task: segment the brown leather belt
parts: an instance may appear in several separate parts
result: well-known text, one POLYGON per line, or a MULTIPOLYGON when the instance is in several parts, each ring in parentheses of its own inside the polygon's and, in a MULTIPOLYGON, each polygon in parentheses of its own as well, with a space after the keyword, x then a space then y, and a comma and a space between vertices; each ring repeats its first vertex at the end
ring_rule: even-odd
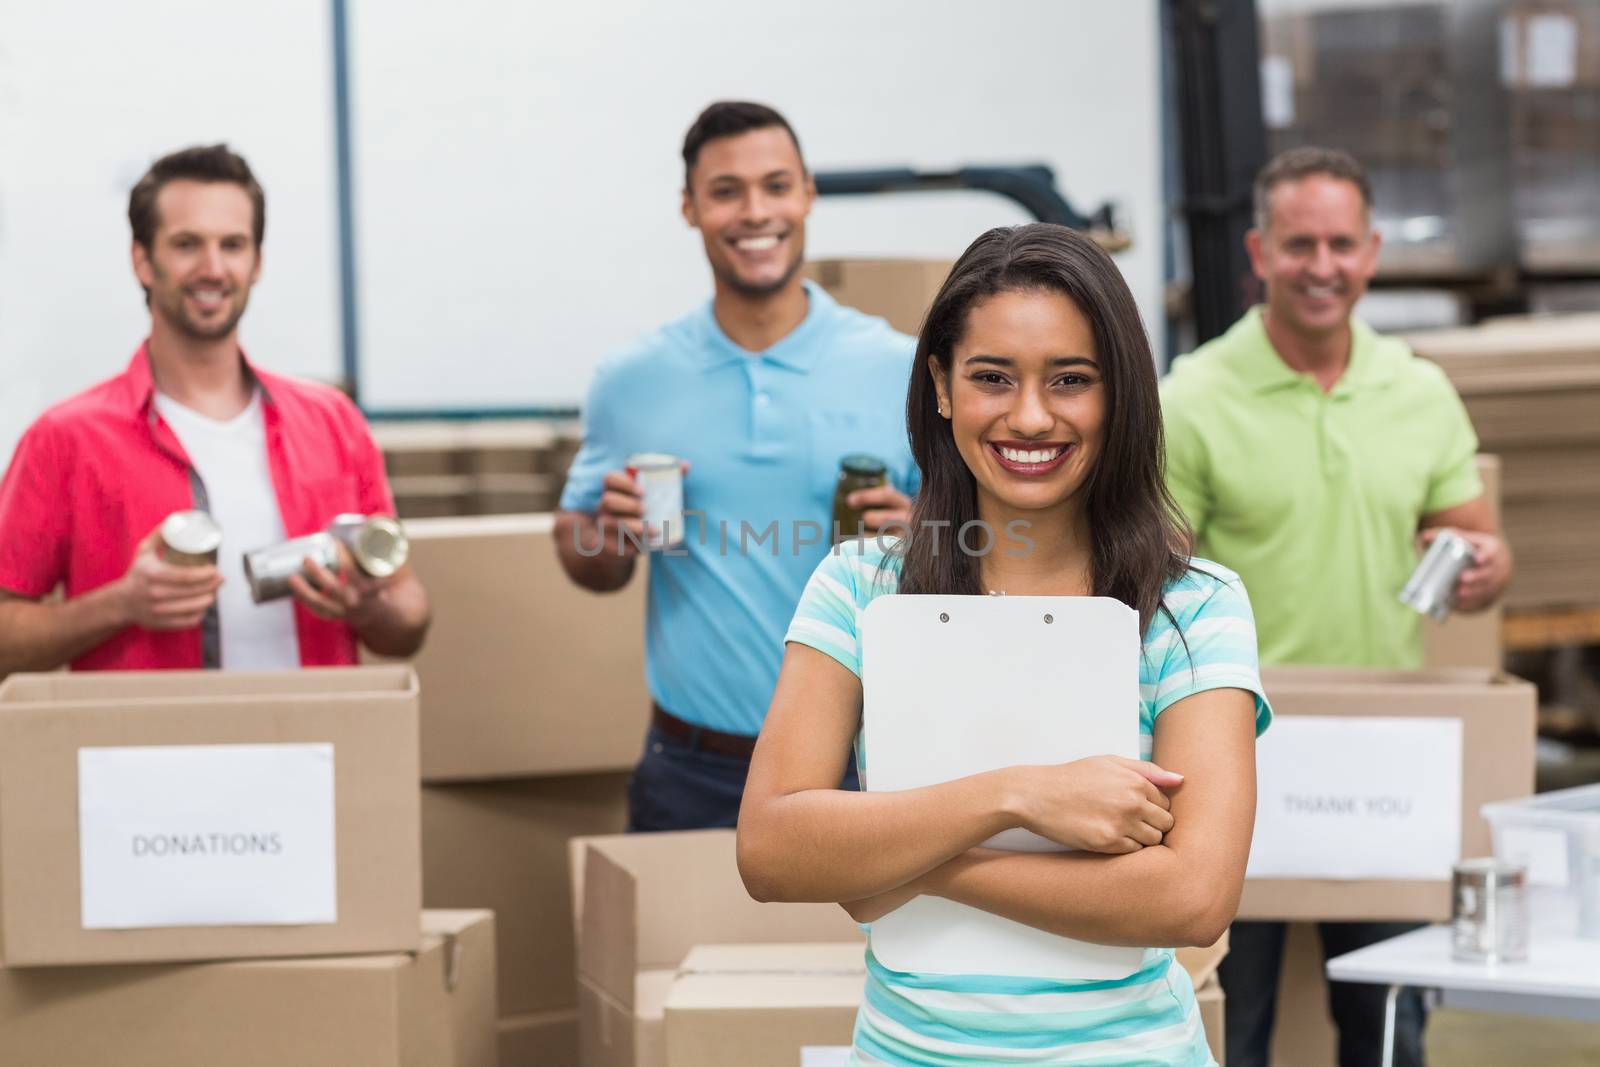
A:
POLYGON ((669 737, 685 744, 691 748, 713 753, 747 760, 752 757, 757 737, 721 732, 689 723, 669 713, 657 704, 652 704, 652 725, 669 737))

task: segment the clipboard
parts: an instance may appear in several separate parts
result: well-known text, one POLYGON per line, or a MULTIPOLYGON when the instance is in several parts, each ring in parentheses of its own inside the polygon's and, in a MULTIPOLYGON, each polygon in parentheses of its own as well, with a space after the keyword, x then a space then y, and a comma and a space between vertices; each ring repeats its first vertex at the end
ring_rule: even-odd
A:
MULTIPOLYGON (((1139 756, 1139 660, 1141 648, 1138 614, 1116 599, 1101 597, 886 595, 872 601, 862 615, 863 742, 866 759, 865 788, 880 792, 913 789, 1012 765, 1062 763, 1094 755, 1139 756)), ((1142 965, 1145 949, 1097 945, 1050 934, 949 900, 920 897, 871 924, 871 951, 884 966, 899 971, 941 974, 992 974, 1058 980, 1124 979, 1142 965)), ((1065 851, 1063 847, 1024 830, 1010 830, 984 844, 1017 851, 1065 851)))

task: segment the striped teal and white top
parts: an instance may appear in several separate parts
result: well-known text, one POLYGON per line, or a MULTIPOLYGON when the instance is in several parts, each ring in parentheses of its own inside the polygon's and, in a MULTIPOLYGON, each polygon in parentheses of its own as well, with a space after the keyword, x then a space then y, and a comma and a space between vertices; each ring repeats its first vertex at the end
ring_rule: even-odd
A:
MULTIPOLYGON (((1192 984, 1170 949, 1150 949, 1136 974, 1114 981, 1053 981, 997 975, 931 975, 890 971, 873 957, 868 941, 866 990, 855 1028, 852 1065, 1072 1065, 1205 1067, 1213 1064, 1199 1019, 1192 984)), ((1247 595, 1237 576, 1219 565, 1194 559, 1194 569, 1165 589, 1164 598, 1188 646, 1188 654, 1169 620, 1159 611, 1142 642, 1140 728, 1142 754, 1150 758, 1154 721, 1167 707, 1192 694, 1216 688, 1241 688, 1256 695, 1256 734, 1266 729, 1272 715, 1259 679, 1254 622, 1247 595)), ((845 544, 821 563, 808 583, 785 639, 818 649, 860 676, 859 618, 872 599, 896 592, 900 561, 870 542, 845 544)), ((864 786, 870 775, 858 736, 857 759, 864 786)))

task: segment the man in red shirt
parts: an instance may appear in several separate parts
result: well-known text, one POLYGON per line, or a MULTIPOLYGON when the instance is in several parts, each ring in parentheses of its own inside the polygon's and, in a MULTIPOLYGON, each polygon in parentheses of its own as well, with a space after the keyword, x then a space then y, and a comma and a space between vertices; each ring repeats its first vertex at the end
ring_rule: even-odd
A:
POLYGON ((260 271, 265 197, 244 160, 221 145, 176 152, 156 162, 129 196, 133 267, 151 312, 151 331, 124 372, 51 408, 26 431, 0 484, 0 676, 22 670, 195 668, 264 669, 356 663, 358 640, 377 653, 405 657, 419 649, 430 615, 426 592, 408 567, 382 582, 359 573, 346 558, 336 574, 310 560, 290 582, 294 598, 254 605, 242 569, 243 553, 323 529, 338 513, 394 514, 382 458, 356 406, 334 389, 267 373, 251 366, 238 345, 237 327, 260 271), (224 531, 217 566, 176 566, 159 558, 159 525, 171 512, 193 508, 210 512, 224 531), (60 585, 66 599, 43 602, 60 585))

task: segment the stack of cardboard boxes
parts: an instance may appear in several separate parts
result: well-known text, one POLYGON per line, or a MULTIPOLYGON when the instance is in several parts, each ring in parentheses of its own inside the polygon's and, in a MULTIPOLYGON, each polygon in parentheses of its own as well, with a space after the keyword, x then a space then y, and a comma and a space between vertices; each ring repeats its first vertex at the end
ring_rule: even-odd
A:
POLYGON ((417 824, 417 686, 404 667, 257 675, 204 672, 14 675, 0 686, 0 1062, 88 1067, 97 1065, 252 1064, 490 1067, 495 1062, 493 917, 484 911, 422 912, 417 824))
MULTIPOLYGON (((849 1046, 863 995, 865 972, 863 945, 857 942, 697 946, 685 957, 667 993, 664 1011, 667 1067, 794 1067, 803 1048, 849 1046)), ((1223 994, 1215 972, 1227 950, 1227 938, 1208 948, 1178 950, 1177 959, 1190 975, 1210 1051, 1220 1064, 1224 1060, 1223 994)))
MULTIPOLYGON (((674 994, 681 1011, 696 1018, 717 1000, 706 998, 698 972, 710 969, 726 971, 730 961, 757 951, 765 974, 783 970, 845 968, 842 980, 786 987, 781 981, 734 982, 754 997, 757 986, 765 986, 764 1006, 780 1015, 802 1007, 804 994, 835 1010, 821 1030, 831 1039, 804 1043, 839 1043, 839 1014, 859 1000, 865 946, 859 928, 839 906, 820 904, 761 904, 750 899, 737 872, 733 830, 704 831, 590 838, 573 844, 575 880, 581 884, 581 905, 576 913, 583 1067, 664 1067, 668 1064, 799 1063, 798 1046, 784 1043, 807 1029, 804 1025, 771 1032, 759 1043, 763 1059, 727 1059, 736 1046, 686 1018, 677 1021, 690 1032, 676 1053, 668 1034, 668 1013, 674 994), (724 1045, 716 1060, 696 1061, 687 1050, 724 1045)), ((754 1002, 733 1000, 723 1006, 754 1002)))
POLYGON ((528 419, 379 422, 372 429, 384 456, 399 516, 404 519, 445 516, 546 512, 555 509, 569 463, 579 446, 576 425, 528 419))
POLYGON ((416 520, 407 524, 415 569, 430 591, 436 614, 425 648, 412 663, 421 681, 421 753, 422 899, 429 908, 492 908, 496 914, 501 1059, 505 1067, 571 1067, 577 1063, 577 992, 567 853, 569 838, 624 830, 626 771, 639 757, 649 709, 643 666, 644 575, 616 593, 600 597, 575 587, 557 561, 551 515, 416 520))
POLYGON ((1416 333, 1407 338, 1419 354, 1439 363, 1461 394, 1484 449, 1500 455, 1502 467, 1503 527, 1516 557, 1516 575, 1505 602, 1513 610, 1600 606, 1600 555, 1594 551, 1595 530, 1600 523, 1600 365, 1600 313, 1549 318, 1495 320, 1473 328, 1416 333))
POLYGON ((937 259, 823 259, 806 263, 805 274, 820 285, 841 303, 883 318, 895 329, 910 336, 916 336, 929 305, 948 274, 953 261, 937 259))
MULTIPOLYGON (((865 982, 865 945, 859 928, 837 906, 814 904, 757 904, 748 897, 737 872, 733 831, 716 831, 593 838, 574 842, 574 870, 582 873, 578 916, 580 1005, 584 1067, 794 1067, 803 1047, 849 1045, 865 982)), ((1222 1057, 1222 994, 1213 973, 1226 951, 1226 940, 1210 948, 1178 953, 1195 984, 1203 1022, 1215 1055, 1222 1057)))

